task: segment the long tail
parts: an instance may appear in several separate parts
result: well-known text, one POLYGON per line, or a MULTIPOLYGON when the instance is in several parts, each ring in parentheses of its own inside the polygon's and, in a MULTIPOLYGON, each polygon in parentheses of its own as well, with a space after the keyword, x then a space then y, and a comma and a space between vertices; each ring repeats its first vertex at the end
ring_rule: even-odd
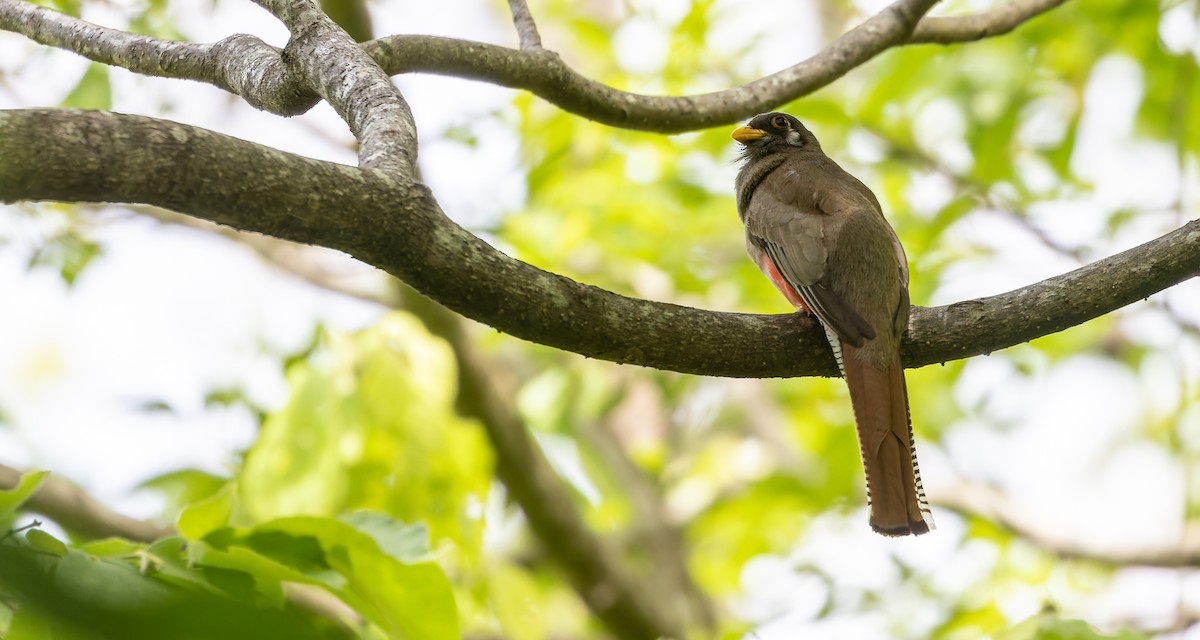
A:
POLYGON ((926 533, 935 527, 922 485, 914 444, 904 373, 897 354, 887 368, 877 368, 857 356, 858 349, 839 340, 835 352, 847 382, 855 416, 862 459, 865 470, 871 527, 878 533, 889 536, 916 535, 926 533))

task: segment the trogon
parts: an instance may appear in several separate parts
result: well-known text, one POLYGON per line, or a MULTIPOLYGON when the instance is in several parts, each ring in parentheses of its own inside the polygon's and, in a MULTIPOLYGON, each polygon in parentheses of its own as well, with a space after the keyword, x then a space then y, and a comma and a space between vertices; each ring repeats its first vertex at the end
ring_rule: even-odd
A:
POLYGON ((824 154, 815 136, 791 115, 776 112, 758 115, 731 134, 742 146, 742 165, 736 179, 737 208, 744 227, 748 254, 774 285, 797 309, 813 314, 821 323, 849 389, 865 475, 871 528, 887 536, 920 535, 935 527, 923 490, 915 452, 906 385, 898 347, 909 318, 908 265, 898 237, 884 217, 877 197, 861 182, 824 154))

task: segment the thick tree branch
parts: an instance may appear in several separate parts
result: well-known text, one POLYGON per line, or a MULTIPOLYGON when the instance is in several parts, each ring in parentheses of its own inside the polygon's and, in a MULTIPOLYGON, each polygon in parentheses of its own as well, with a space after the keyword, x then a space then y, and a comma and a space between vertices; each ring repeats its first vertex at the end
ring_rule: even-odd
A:
MULTIPOLYGON (((144 117, 68 110, 34 109, 0 112, 0 201, 130 202, 151 204, 242 229, 342 250, 401 279, 454 311, 524 339, 610 361, 697 374, 736 377, 835 375, 836 369, 822 333, 812 319, 796 315, 765 316, 714 312, 628 298, 552 274, 506 256, 446 218, 425 186, 401 178, 296 156, 192 126, 144 117)), ((1200 273, 1200 223, 1199 219, 1139 247, 1012 292, 931 309, 915 308, 902 352, 905 363, 913 367, 987 353, 1068 328, 1137 301, 1200 273)))
POLYGON ((360 144, 359 157, 360 166, 398 172, 405 177, 414 176, 417 156, 417 135, 410 108, 388 76, 355 42, 350 36, 310 0, 255 0, 284 22, 292 36, 283 53, 283 59, 298 69, 298 75, 307 87, 331 104, 347 123, 360 144))
MULTIPOLYGON (((783 71, 725 91, 691 96, 649 96, 621 91, 579 75, 554 53, 539 49, 518 50, 484 43, 428 36, 391 36, 364 43, 362 48, 390 74, 418 72, 457 76, 529 91, 565 110, 613 126, 661 132, 680 132, 727 124, 773 108, 817 90, 890 47, 925 42, 965 42, 1011 31, 1015 26, 1061 4, 1064 0, 1019 0, 982 14, 951 17, 921 17, 936 0, 901 0, 844 35, 820 53, 783 71)), ((255 107, 286 115, 301 113, 315 104, 317 97, 290 74, 273 49, 252 36, 238 34, 215 44, 178 43, 127 34, 66 16, 21 0, 0 0, 0 28, 22 34, 38 42, 74 51, 99 62, 124 67, 139 73, 208 82, 242 96, 255 107)))

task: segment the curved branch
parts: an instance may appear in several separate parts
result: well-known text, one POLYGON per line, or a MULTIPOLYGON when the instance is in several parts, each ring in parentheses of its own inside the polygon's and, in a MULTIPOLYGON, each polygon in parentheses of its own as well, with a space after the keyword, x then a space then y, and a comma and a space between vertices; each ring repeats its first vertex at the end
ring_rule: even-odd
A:
POLYGON ((389 77, 357 44, 350 36, 310 0, 255 0, 284 23, 292 35, 282 57, 289 67, 295 67, 304 87, 317 93, 331 105, 348 125, 359 143, 359 166, 398 172, 407 177, 415 176, 417 152, 417 135, 410 108, 389 77))
POLYGON ((1067 0, 1014 0, 987 12, 972 15, 948 17, 940 17, 928 16, 921 21, 910 37, 909 44, 933 43, 940 44, 948 44, 974 41, 1006 34, 1027 21, 1062 4, 1067 0))
MULTIPOLYGON (((1019 0, 982 14, 951 17, 921 17, 937 0, 900 0, 841 37, 820 53, 783 71, 728 90, 692 96, 649 96, 621 91, 579 75, 553 52, 532 48, 520 50, 490 44, 429 36, 389 36, 360 45, 390 74, 419 72, 462 77, 529 91, 567 111, 612 126, 668 133, 688 131, 727 124, 782 105, 823 87, 888 48, 907 44, 964 42, 1007 33, 1020 24, 1061 4, 1066 0, 1019 0)), ((275 50, 251 35, 236 35, 211 45, 164 41, 108 29, 18 0, 0 0, 0 28, 23 34, 40 43, 71 50, 99 62, 124 67, 139 73, 209 82, 246 98, 253 106, 285 115, 301 113, 316 103, 316 96, 288 76, 275 50)))
MULTIPOLYGON (((199 128, 145 117, 69 110, 35 109, 0 112, 0 201, 33 200, 131 202, 152 204, 241 229, 344 251, 395 276, 454 311, 527 340, 610 361, 704 375, 739 377, 836 375, 836 367, 821 331, 811 318, 794 315, 768 316, 715 312, 629 298, 547 272, 504 255, 446 218, 426 186, 397 177, 299 157, 199 128)), ((1012 292, 931 309, 914 308, 901 357, 911 367, 984 354, 1062 330, 1137 301, 1200 273, 1200 223, 1199 219, 1139 247, 1012 292)))
POLYGON ((175 42, 103 27, 21 0, 0 0, 0 28, 22 34, 39 43, 72 51, 94 61, 127 69, 143 75, 200 81, 214 85, 242 97, 254 107, 282 115, 297 115, 308 111, 320 99, 314 93, 297 89, 298 79, 291 76, 278 51, 254 36, 238 34, 210 44, 175 42))

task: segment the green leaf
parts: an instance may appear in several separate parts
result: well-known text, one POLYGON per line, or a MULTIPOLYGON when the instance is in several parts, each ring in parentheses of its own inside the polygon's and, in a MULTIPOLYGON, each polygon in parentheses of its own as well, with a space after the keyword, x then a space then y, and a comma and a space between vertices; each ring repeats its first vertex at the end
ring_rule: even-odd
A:
POLYGON ((24 503, 37 489, 49 473, 45 471, 30 471, 23 473, 15 488, 8 490, 0 490, 0 518, 5 518, 21 507, 24 503))
POLYGON ((50 554, 60 558, 66 556, 68 552, 68 547, 64 543, 48 533, 39 529, 29 529, 25 534, 30 546, 42 552, 50 554))
POLYGON ((177 528, 184 537, 194 540, 199 540, 210 533, 227 525, 233 508, 234 494, 232 485, 227 485, 215 494, 186 508, 180 516, 177 523, 177 528))
POLYGON ((77 551, 70 551, 58 562, 54 570, 55 581, 63 591, 75 597, 89 599, 94 606, 105 609, 130 610, 166 605, 174 600, 176 596, 165 584, 144 577, 137 568, 127 561, 109 558, 99 558, 77 551))
POLYGON ((156 476, 141 483, 137 488, 155 490, 166 498, 164 512, 168 514, 178 513, 188 506, 213 496, 229 483, 228 479, 197 469, 183 469, 156 476))
POLYGON ((81 9, 82 3, 78 0, 34 0, 34 3, 43 6, 54 9, 63 13, 77 18, 81 17, 81 9))
POLYGON ((450 583, 443 571, 435 563, 429 562, 405 565, 394 561, 380 561, 387 556, 352 548, 346 559, 350 582, 350 589, 365 605, 356 608, 386 631, 402 638, 425 639, 459 639, 456 604, 450 583))
POLYGON ((407 525, 399 522, 387 514, 375 512, 360 511, 354 513, 342 515, 338 519, 372 538, 383 552, 402 562, 415 562, 427 559, 429 552, 429 529, 422 523, 407 525))
POLYGON ((481 428, 460 418, 454 411, 457 378, 453 354, 445 342, 432 336, 410 313, 392 313, 371 330, 328 336, 327 357, 296 364, 287 372, 293 395, 284 408, 266 418, 260 438, 249 453, 239 477, 240 504, 251 521, 263 522, 295 515, 330 516, 360 510, 384 513, 401 522, 424 522, 433 541, 451 540, 456 549, 473 558, 479 551, 483 525, 477 510, 491 485, 491 452, 481 428))
POLYGON ((324 551, 324 560, 345 579, 346 586, 339 591, 344 601, 389 633, 404 638, 458 638, 457 608, 450 582, 438 565, 432 562, 404 563, 382 549, 375 539, 344 522, 329 518, 300 517, 279 519, 256 527, 252 532, 255 536, 272 531, 315 539, 324 551))
POLYGON ((108 67, 100 63, 92 62, 76 86, 61 103, 62 107, 83 109, 108 110, 112 108, 112 95, 108 67))
POLYGON ((999 634, 996 640, 1146 640, 1147 636, 1131 631, 1120 631, 1114 634, 1102 634, 1085 622, 1078 620, 1065 620, 1060 618, 1053 612, 1043 612, 1028 619, 999 634))
POLYGON ((91 262, 103 253, 100 245, 84 237, 75 229, 68 229, 50 237, 32 253, 28 262, 28 268, 41 267, 56 268, 67 286, 72 286, 91 262))
MULTIPOLYGON (((143 574, 132 561, 93 557, 74 549, 61 559, 22 546, 0 545, 0 584, 6 596, 22 604, 7 633, 6 638, 90 640, 160 640, 164 638, 195 640, 203 638, 253 638, 257 640, 293 640, 348 637, 346 632, 317 617, 297 608, 262 607, 255 598, 232 598, 216 593, 213 586, 193 580, 162 580, 163 573, 143 574)), ((186 570, 202 580, 211 573, 208 568, 202 567, 186 570)))
POLYGON ((202 541, 188 544, 188 557, 191 564, 204 566, 206 579, 217 588, 239 599, 244 599, 256 593, 264 601, 278 606, 284 602, 283 581, 323 585, 321 581, 301 571, 263 555, 252 549, 237 544, 221 549, 202 541))
POLYGON ((100 557, 121 557, 133 555, 145 549, 145 545, 120 538, 106 538, 99 540, 91 541, 80 544, 77 548, 81 551, 100 557))
POLYGON ((7 640, 101 640, 100 638, 81 629, 67 625, 53 616, 46 615, 37 610, 28 608, 20 608, 14 614, 7 633, 3 636, 7 640))
POLYGON ((505 563, 492 568, 488 575, 488 590, 494 614, 508 637, 514 640, 538 640, 548 636, 544 610, 537 584, 527 572, 515 566, 505 563))

